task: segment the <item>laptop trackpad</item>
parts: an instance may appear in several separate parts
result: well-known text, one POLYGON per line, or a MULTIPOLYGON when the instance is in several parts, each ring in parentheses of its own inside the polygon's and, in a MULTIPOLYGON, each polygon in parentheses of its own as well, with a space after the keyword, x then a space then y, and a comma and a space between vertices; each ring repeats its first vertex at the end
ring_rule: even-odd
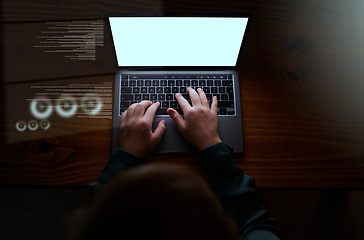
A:
POLYGON ((196 152, 197 150, 182 136, 173 120, 168 116, 166 117, 156 117, 154 120, 152 127, 153 131, 155 130, 158 125, 160 121, 164 119, 166 122, 166 131, 160 143, 155 152, 159 153, 176 152, 196 152))

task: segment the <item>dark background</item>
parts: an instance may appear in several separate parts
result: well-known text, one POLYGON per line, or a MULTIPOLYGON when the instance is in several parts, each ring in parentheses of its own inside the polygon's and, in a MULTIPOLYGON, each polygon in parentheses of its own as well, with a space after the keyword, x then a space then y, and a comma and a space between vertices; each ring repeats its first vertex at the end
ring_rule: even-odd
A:
MULTIPOLYGON (((364 193, 360 191, 336 190, 318 190, 260 189, 264 196, 266 205, 275 219, 286 239, 295 240, 340 240, 344 239, 359 240, 364 239, 363 223, 364 219, 364 193)), ((0 188, 0 239, 31 240, 62 239, 67 220, 74 211, 85 203, 89 196, 86 189, 77 189, 31 188, 0 188)))

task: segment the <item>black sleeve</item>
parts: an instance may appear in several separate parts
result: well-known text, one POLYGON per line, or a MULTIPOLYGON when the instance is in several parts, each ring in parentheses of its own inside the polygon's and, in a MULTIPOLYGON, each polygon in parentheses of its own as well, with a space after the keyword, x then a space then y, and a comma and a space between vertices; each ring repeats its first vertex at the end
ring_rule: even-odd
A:
POLYGON ((112 152, 110 157, 107 163, 99 177, 97 182, 92 183, 88 185, 89 188, 92 192, 96 190, 112 176, 115 174, 120 172, 126 169, 140 164, 144 162, 144 160, 130 153, 118 148, 114 148, 112 152))
POLYGON ((218 143, 201 150, 200 155, 201 153, 208 171, 212 178, 214 185, 213 189, 226 211, 233 219, 236 223, 239 231, 240 239, 262 239, 271 240, 282 239, 281 234, 274 221, 267 210, 264 206, 261 194, 256 190, 254 179, 249 176, 244 174, 241 168, 238 166, 228 148, 224 143, 218 143))

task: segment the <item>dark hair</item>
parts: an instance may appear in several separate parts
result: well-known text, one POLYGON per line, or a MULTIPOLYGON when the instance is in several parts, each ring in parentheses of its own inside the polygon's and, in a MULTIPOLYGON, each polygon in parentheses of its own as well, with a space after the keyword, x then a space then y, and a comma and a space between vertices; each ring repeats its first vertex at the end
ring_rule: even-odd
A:
POLYGON ((78 222, 69 235, 69 239, 83 240, 88 239, 156 239, 160 240, 169 239, 177 240, 182 239, 194 240, 213 239, 222 239, 226 240, 237 239, 235 225, 225 213, 218 201, 202 179, 193 174, 173 166, 153 164, 146 164, 139 167, 133 168, 119 174, 108 181, 95 195, 88 206, 78 212, 78 222))

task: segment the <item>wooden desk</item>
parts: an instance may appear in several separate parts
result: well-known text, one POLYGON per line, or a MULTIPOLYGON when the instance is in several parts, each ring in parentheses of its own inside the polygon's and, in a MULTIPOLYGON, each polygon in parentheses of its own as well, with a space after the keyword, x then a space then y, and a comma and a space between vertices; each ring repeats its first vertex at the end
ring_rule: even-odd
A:
MULTIPOLYGON (((255 178, 258 187, 343 187, 364 188, 364 24, 363 17, 364 5, 361 0, 305 1, 239 1, 227 0, 197 1, 193 0, 175 1, 116 1, 112 0, 70 1, 55 4, 44 0, 4 0, 2 8, 2 77, 2 135, 0 170, 0 184, 65 185, 85 185, 97 179, 110 154, 111 122, 109 112, 108 95, 102 96, 105 110, 102 118, 86 118, 79 115, 68 118, 62 118, 53 114, 49 119, 51 126, 48 130, 40 130, 19 132, 15 128, 16 122, 20 120, 27 122, 34 118, 29 111, 30 99, 45 91, 45 86, 75 86, 71 84, 92 84, 86 87, 91 91, 101 85, 109 90, 114 78, 115 64, 106 25, 103 46, 96 47, 96 61, 78 61, 65 58, 64 54, 48 53, 36 47, 40 43, 39 37, 55 22, 88 21, 106 21, 106 13, 119 13, 133 15, 161 15, 165 13, 205 14, 212 13, 251 13, 253 18, 239 68, 245 152, 234 156, 244 171, 255 178)), ((151 155, 150 160, 183 166, 205 176, 203 168, 196 156, 188 154, 151 155)), ((82 100, 82 94, 76 101, 82 100)))

